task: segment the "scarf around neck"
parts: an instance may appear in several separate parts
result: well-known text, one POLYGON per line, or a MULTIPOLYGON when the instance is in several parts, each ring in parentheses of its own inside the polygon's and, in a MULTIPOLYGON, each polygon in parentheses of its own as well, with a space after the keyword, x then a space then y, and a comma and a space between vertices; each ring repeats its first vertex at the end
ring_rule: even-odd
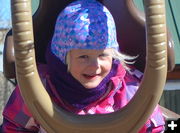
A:
POLYGON ((97 87, 91 89, 87 89, 70 74, 67 70, 67 65, 66 65, 62 62, 51 52, 50 47, 48 47, 46 54, 47 65, 48 67, 48 72, 50 76, 50 80, 53 85, 56 89, 58 94, 61 98, 61 99, 74 107, 78 109, 82 109, 84 108, 91 103, 97 100, 105 94, 108 88, 108 85, 111 78, 116 75, 117 70, 119 63, 119 61, 113 60, 113 62, 111 70, 107 76, 103 79, 97 87))

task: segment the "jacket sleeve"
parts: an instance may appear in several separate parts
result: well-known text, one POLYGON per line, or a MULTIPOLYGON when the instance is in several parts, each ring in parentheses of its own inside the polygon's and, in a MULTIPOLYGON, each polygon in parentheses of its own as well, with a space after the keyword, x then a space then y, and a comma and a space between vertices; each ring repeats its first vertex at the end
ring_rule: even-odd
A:
POLYGON ((17 86, 11 95, 4 109, 3 114, 2 132, 5 133, 38 133, 39 129, 39 126, 35 121, 32 116, 29 112, 21 96, 19 89, 19 87, 17 86))
MULTIPOLYGON (((147 121, 144 125, 140 130, 139 133, 160 133, 164 132, 165 128, 165 121, 161 111, 159 107, 159 105, 157 105, 153 112, 147 121)), ((139 87, 139 83, 140 83, 142 76, 143 78, 143 73, 142 73, 136 69, 132 69, 132 72, 131 73, 127 73, 126 78, 125 76, 126 86, 127 84, 126 93, 126 97, 129 102, 130 100, 135 94, 139 87)))
POLYGON ((156 107, 154 111, 150 117, 144 125, 139 132, 140 133, 163 133, 165 130, 165 121, 163 115, 162 117, 162 113, 160 109, 159 110, 159 105, 157 106, 156 107))

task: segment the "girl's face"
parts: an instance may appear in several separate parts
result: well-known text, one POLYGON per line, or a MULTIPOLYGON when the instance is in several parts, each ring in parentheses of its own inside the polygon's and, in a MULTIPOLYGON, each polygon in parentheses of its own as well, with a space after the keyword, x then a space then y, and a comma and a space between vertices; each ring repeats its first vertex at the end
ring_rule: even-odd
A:
POLYGON ((69 54, 70 59, 69 70, 69 71, 75 79, 79 81, 85 88, 90 89, 98 86, 100 82, 104 79, 110 71, 112 66, 112 57, 111 50, 113 49, 97 50, 91 50, 80 49, 76 50, 71 50, 69 54))

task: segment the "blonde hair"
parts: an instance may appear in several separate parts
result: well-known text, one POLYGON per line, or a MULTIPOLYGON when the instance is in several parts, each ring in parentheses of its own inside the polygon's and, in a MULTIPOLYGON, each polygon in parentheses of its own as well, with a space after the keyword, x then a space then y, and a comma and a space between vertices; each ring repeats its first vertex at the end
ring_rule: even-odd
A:
MULTIPOLYGON (((139 55, 135 56, 130 56, 122 53, 114 49, 112 49, 112 55, 111 55, 113 59, 120 61, 122 65, 123 65, 126 70, 130 70, 128 66, 126 65, 129 64, 134 64, 135 62, 135 60, 138 56, 139 55)), ((70 59, 70 52, 71 52, 70 50, 67 54, 66 59, 67 69, 69 72, 70 68, 70 62, 71 64, 70 59)))
POLYGON ((112 51, 112 58, 116 60, 119 60, 126 70, 129 70, 129 66, 128 68, 127 64, 134 64, 135 62, 135 60, 138 56, 139 55, 135 56, 130 56, 120 52, 114 49, 112 51))
POLYGON ((70 59, 70 52, 71 52, 70 50, 67 54, 66 59, 67 69, 68 73, 70 69, 70 62, 71 64, 70 59))

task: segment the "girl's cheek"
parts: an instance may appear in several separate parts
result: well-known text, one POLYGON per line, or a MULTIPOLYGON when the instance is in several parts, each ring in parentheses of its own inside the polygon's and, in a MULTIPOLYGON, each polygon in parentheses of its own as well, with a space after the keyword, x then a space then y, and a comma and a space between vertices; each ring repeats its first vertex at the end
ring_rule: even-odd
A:
POLYGON ((87 64, 88 63, 88 59, 78 59, 77 62, 79 64, 87 64))
POLYGON ((112 61, 109 60, 109 61, 104 62, 103 66, 106 71, 110 71, 112 66, 112 61))

